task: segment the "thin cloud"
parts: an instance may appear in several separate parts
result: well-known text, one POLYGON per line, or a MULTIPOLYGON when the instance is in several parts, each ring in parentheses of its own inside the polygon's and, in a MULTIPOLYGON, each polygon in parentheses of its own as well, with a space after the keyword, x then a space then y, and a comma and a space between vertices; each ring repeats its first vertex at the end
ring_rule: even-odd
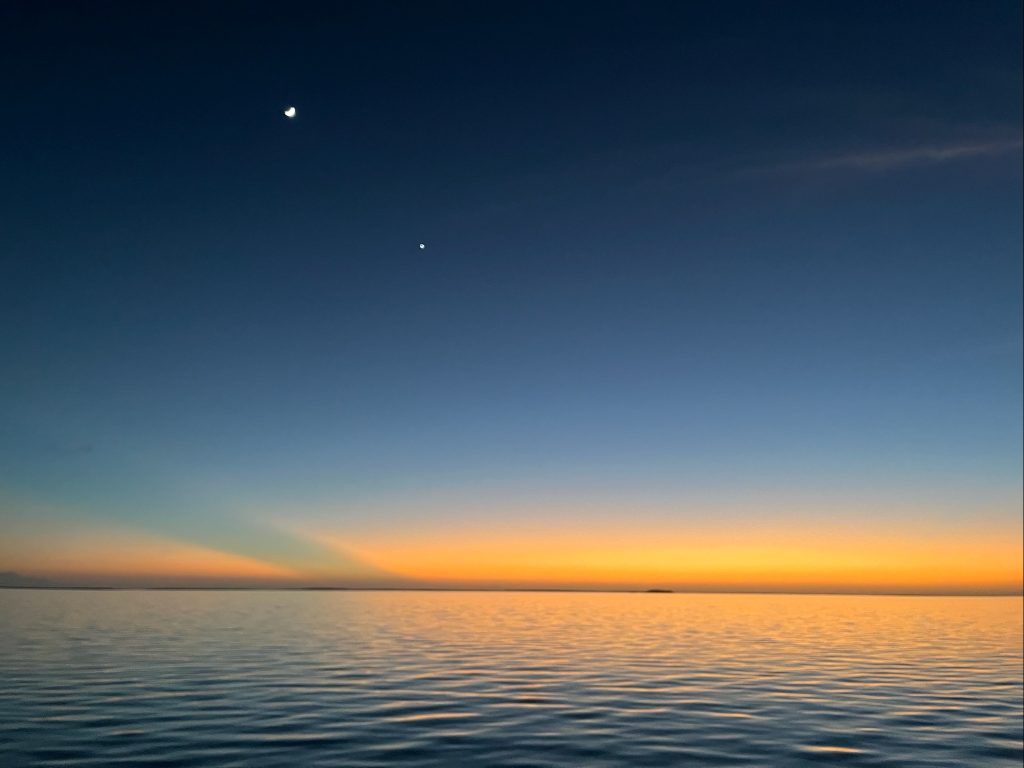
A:
POLYGON ((853 170, 883 172, 912 166, 931 165, 972 158, 1002 155, 1021 150, 1023 143, 1021 139, 1010 140, 910 147, 828 155, 801 162, 779 165, 764 170, 774 171, 827 170, 853 170))

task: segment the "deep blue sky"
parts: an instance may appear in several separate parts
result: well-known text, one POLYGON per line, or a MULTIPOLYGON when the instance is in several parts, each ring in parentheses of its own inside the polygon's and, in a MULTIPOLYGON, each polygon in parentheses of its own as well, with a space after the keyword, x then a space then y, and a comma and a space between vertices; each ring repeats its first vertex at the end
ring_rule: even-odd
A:
POLYGON ((19 537, 68 522, 129 528, 295 566, 311 544, 285 536, 266 519, 310 517, 342 533, 387 509, 399 526, 409 498, 469 498, 480 516, 512 494, 539 516, 547 498, 684 501, 743 499, 747 510, 825 499, 871 515, 908 504, 939 517, 1018 516, 1021 481, 1021 3, 928 2, 412 3, 4 3, 0 11, 0 70, 5 92, 0 197, 0 504, 19 537))

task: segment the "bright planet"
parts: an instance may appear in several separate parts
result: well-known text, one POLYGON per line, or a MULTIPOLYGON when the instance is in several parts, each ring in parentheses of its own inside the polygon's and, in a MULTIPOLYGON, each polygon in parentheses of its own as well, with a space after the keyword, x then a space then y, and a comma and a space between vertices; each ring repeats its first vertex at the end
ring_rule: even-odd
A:
POLYGON ((283 112, 284 115, 289 118, 294 118, 296 115, 296 108, 293 106, 288 106, 283 112))

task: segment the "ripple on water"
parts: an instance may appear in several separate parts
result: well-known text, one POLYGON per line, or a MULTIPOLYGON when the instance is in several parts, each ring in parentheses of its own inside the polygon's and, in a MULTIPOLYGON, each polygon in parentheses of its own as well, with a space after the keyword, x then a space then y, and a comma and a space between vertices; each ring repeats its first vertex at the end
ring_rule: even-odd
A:
POLYGON ((81 592, 0 590, 0 680, 0 766, 518 766, 840 765, 861 766, 1019 766, 1024 758, 1020 598, 925 598, 680 595, 479 593, 81 592))

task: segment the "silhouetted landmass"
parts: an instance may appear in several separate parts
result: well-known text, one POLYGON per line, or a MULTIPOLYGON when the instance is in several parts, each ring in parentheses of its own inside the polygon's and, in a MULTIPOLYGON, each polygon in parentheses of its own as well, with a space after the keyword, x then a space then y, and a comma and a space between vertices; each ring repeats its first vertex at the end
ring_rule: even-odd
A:
POLYGON ((345 591, 350 589, 347 587, 319 586, 308 586, 304 587, 299 587, 295 589, 305 591, 345 591))
POLYGON ((0 588, 6 587, 11 588, 40 587, 46 587, 53 586, 51 582, 44 578, 24 576, 12 571, 0 572, 0 588))
POLYGON ((802 590, 743 588, 681 588, 677 590, 664 588, 637 589, 604 587, 553 588, 533 587, 480 587, 402 586, 375 586, 267 585, 170 584, 166 585, 107 585, 70 583, 38 577, 30 577, 9 571, 0 573, 0 589, 72 590, 77 591, 224 591, 325 592, 342 591, 365 592, 495 592, 659 594, 679 594, 816 595, 864 595, 954 597, 1020 597, 1024 594, 1020 588, 992 589, 953 589, 929 591, 844 589, 812 589, 802 590))

